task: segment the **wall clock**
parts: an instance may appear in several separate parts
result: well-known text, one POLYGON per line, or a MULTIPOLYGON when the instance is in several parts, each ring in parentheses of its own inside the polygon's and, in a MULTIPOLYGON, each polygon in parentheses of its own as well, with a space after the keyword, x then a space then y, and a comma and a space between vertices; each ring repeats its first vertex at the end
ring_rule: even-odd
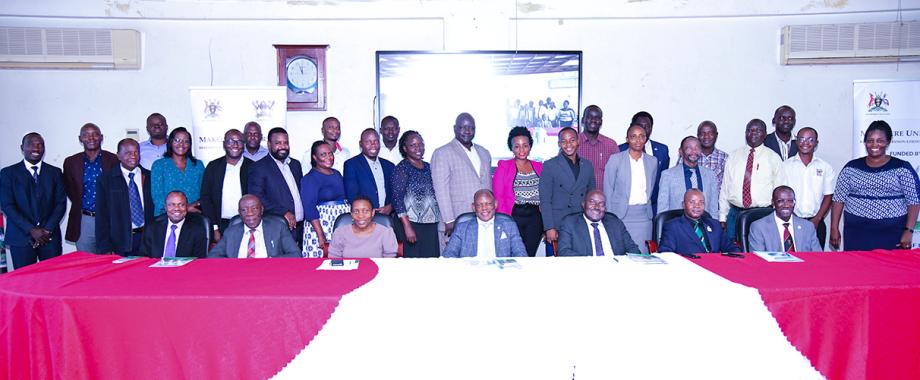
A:
POLYGON ((309 110, 326 110, 326 85, 325 52, 329 45, 274 45, 277 52, 278 78, 278 85, 286 87, 287 97, 287 107, 288 111, 309 110))

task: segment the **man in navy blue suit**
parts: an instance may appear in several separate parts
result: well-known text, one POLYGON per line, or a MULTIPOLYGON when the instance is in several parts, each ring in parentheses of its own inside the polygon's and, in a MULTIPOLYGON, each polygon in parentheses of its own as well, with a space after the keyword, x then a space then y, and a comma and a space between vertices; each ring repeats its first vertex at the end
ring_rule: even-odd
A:
MULTIPOLYGON (((645 131, 649 143, 645 145, 647 149, 650 145, 652 150, 651 155, 658 159, 658 165, 657 178, 660 178, 662 172, 670 167, 670 162, 669 151, 666 145, 651 139, 654 121, 652 115, 645 111, 640 111, 633 116, 630 125, 635 124, 641 125, 645 131)), ((654 214, 658 214, 657 202, 659 186, 656 180, 650 198, 654 214)), ((628 143, 623 143, 618 147, 621 152, 628 150, 628 143)))
POLYGON ((62 240, 60 224, 66 210, 66 197, 64 189, 61 169, 43 162, 45 151, 44 140, 40 134, 33 132, 25 135, 22 140, 21 147, 24 160, 0 170, 0 207, 7 218, 6 243, 9 247, 14 269, 58 256, 62 254, 62 240))
POLYGON ((685 193, 683 204, 684 214, 665 223, 658 245, 659 252, 675 252, 681 254, 688 254, 718 252, 739 252, 739 248, 722 229, 720 223, 705 213, 705 199, 703 193, 697 189, 690 189, 685 193))
POLYGON ((380 148, 379 134, 374 128, 368 128, 362 132, 359 144, 361 148, 361 154, 345 161, 343 176, 346 197, 350 204, 357 197, 361 195, 368 197, 371 201, 376 213, 389 215, 393 209, 391 195, 391 188, 390 179, 395 166, 392 162, 378 156, 380 148))
POLYGON ((268 144, 269 154, 251 165, 249 169, 248 188, 249 193, 259 197, 264 207, 264 212, 280 216, 285 219, 295 241, 302 245, 303 221, 303 208, 300 196, 300 184, 303 176, 300 162, 295 159, 289 157, 289 144, 288 135, 285 129, 278 127, 271 129, 268 134, 268 144))

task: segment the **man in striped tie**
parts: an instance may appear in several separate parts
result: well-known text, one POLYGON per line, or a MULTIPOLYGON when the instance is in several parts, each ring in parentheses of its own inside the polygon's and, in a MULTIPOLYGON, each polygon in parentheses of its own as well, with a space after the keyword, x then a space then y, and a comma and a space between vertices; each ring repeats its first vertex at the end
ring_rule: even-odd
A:
POLYGON ((258 197, 249 194, 243 196, 238 203, 239 218, 232 219, 229 226, 225 229, 224 236, 209 253, 208 257, 231 258, 273 258, 278 257, 301 258, 301 250, 290 234, 286 221, 279 217, 271 217, 263 218, 264 207, 258 197))
POLYGON ((665 223, 659 241, 659 252, 674 252, 685 255, 690 254, 718 252, 737 252, 741 249, 731 240, 729 235, 723 231, 718 221, 704 213, 706 201, 702 192, 694 187, 685 192, 683 199, 683 206, 684 214, 665 223))
POLYGON ((774 189, 772 196, 772 201, 774 212, 752 223, 749 235, 749 246, 752 251, 785 252, 819 252, 824 250, 818 241, 814 224, 807 220, 794 215, 795 202, 795 194, 792 188, 785 186, 779 186, 774 189))

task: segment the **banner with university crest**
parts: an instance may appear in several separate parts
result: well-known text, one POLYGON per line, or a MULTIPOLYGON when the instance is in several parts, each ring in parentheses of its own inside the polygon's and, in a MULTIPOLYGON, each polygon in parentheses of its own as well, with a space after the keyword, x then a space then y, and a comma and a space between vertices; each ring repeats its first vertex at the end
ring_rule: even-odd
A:
POLYGON ((192 132, 194 143, 194 155, 205 162, 224 156, 223 143, 223 136, 226 131, 233 128, 243 131, 244 125, 251 121, 257 121, 261 126, 264 139, 271 128, 286 126, 286 96, 285 87, 275 86, 260 86, 256 87, 189 87, 193 124, 192 132))

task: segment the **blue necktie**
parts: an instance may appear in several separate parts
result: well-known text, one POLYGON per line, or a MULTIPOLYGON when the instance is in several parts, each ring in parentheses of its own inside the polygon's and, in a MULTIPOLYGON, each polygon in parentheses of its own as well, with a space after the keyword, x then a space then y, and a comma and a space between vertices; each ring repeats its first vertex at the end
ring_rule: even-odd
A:
POLYGON ((595 256, 604 256, 601 238, 600 233, 597 222, 593 222, 595 223, 591 223, 593 230, 595 250, 595 256))
POLYGON ((176 232, 177 225, 173 224, 170 226, 171 230, 170 235, 167 241, 164 251, 163 258, 171 258, 175 257, 176 251, 176 235, 175 230, 176 232))
POLYGON ((33 172, 32 176, 33 178, 34 183, 38 184, 38 166, 34 166, 34 164, 31 168, 33 172))
POLYGON ((134 179, 135 173, 129 173, 129 199, 131 215, 131 220, 133 225, 140 227, 144 225, 144 213, 138 189, 134 179))

